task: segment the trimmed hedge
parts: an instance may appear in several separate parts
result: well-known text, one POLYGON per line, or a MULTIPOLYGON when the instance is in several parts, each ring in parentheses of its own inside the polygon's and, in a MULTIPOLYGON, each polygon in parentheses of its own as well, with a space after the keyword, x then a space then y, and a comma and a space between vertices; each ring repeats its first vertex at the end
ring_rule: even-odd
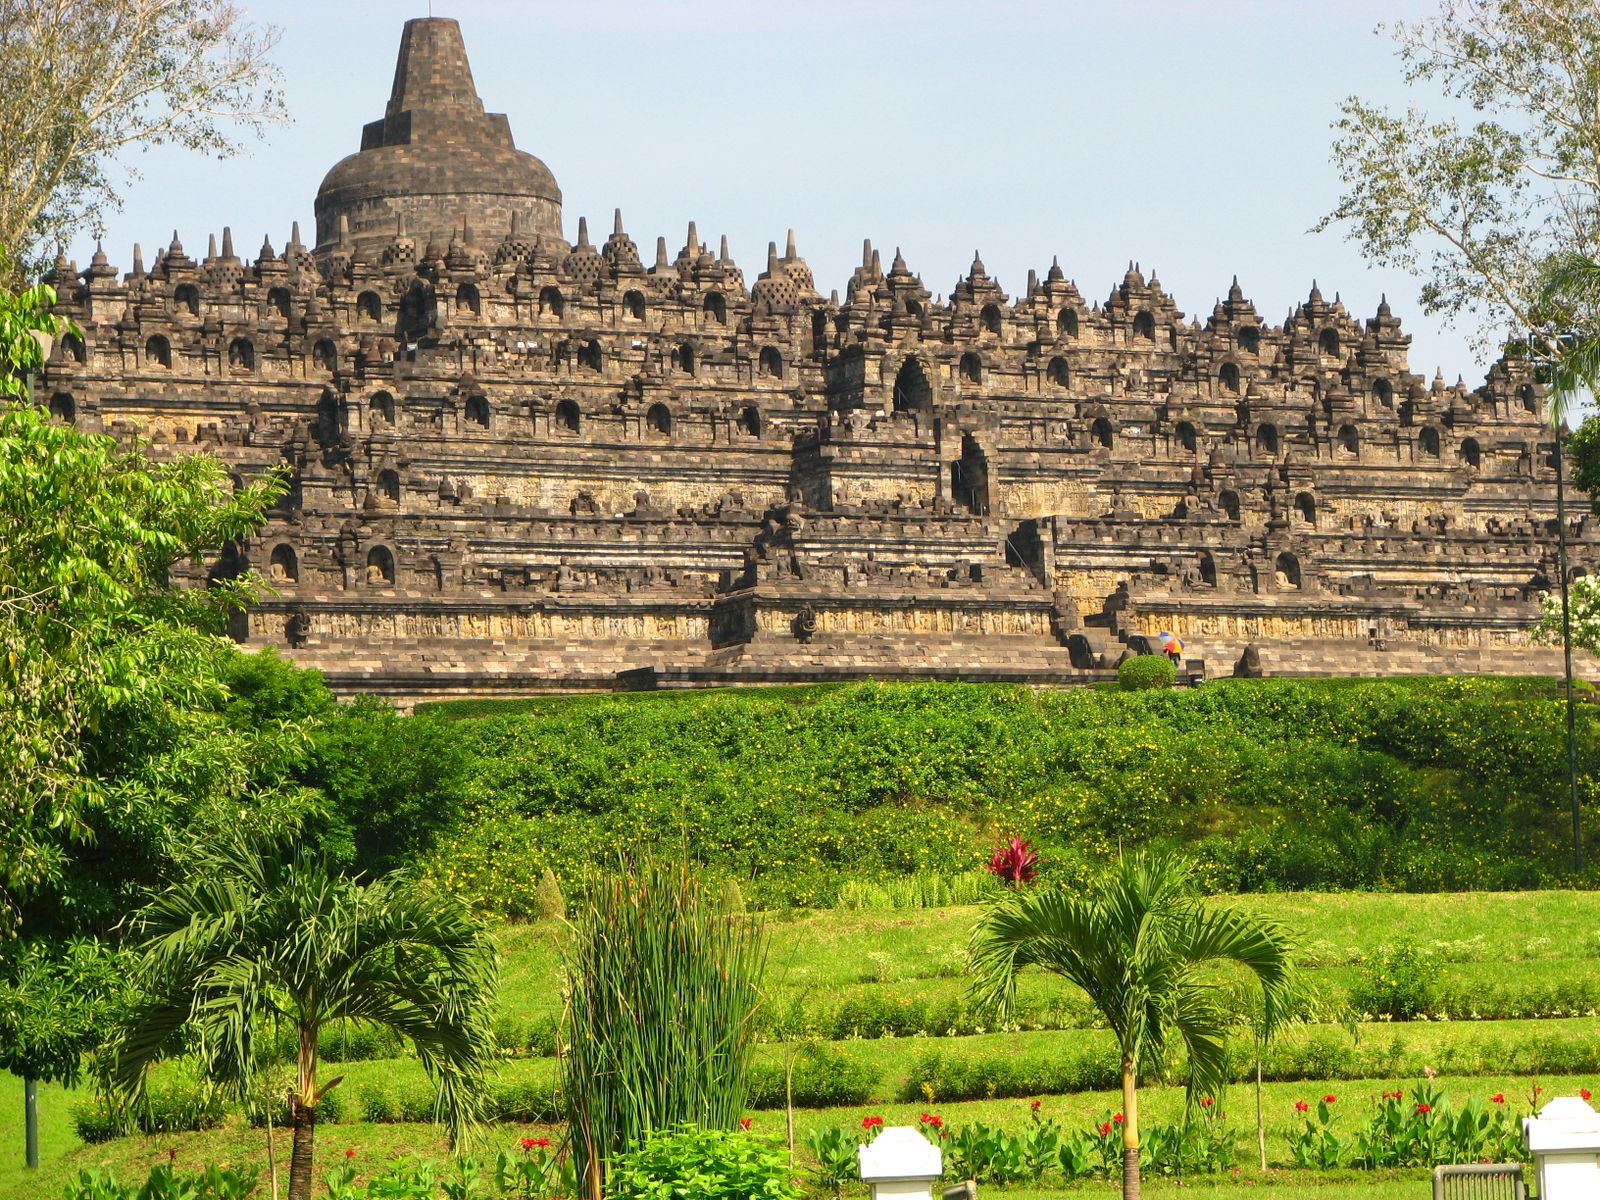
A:
MULTIPOLYGON (((1479 678, 1394 678, 1378 680, 1222 680, 1192 689, 1048 689, 976 684, 861 684, 829 690, 543 700, 514 714, 448 722, 469 753, 472 801, 422 864, 434 880, 487 912, 521 918, 538 911, 538 883, 548 868, 575 897, 592 862, 668 839, 717 878, 735 878, 752 907, 859 905, 873 882, 980 870, 997 834, 1029 837, 1046 857, 1046 876, 1073 882, 1122 846, 1182 846, 1200 861, 1211 889, 1505 890, 1550 884, 1600 882, 1600 860, 1581 880, 1571 877, 1570 824, 1561 805, 1564 721, 1553 681, 1479 678)), ((1600 706, 1579 710, 1580 772, 1600 774, 1600 706)))
POLYGON ((1117 675, 1118 684, 1124 690, 1132 691, 1171 688, 1176 683, 1177 667, 1166 655, 1143 654, 1129 658, 1119 665, 1117 675))

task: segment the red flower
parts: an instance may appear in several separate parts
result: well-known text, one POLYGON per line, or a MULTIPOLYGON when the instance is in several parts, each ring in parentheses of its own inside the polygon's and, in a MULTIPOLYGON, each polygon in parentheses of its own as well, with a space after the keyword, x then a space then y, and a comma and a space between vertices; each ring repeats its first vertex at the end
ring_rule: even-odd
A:
POLYGON ((1098 1127, 1098 1131, 1101 1136, 1107 1136, 1111 1133, 1112 1125, 1108 1120, 1107 1122, 1102 1122, 1098 1127))
POLYGON ((1013 836, 995 848, 987 869, 1008 884, 1013 886, 1027 883, 1032 881, 1042 860, 1037 852, 1026 839, 1013 836))
POLYGON ((1113 1124, 1121 1125, 1125 1119, 1124 1114, 1120 1112, 1115 1112, 1112 1117, 1113 1124))
POLYGON ((1336 1103, 1336 1096, 1331 1093, 1323 1095, 1323 1103, 1330 1104, 1336 1103))
POLYGON ((740 1129, 744 1131, 749 1131, 752 1124, 751 1118, 741 1118, 739 1122, 740 1129))
POLYGON ((1579 1093, 1581 1098, 1585 1101, 1590 1100, 1591 1096, 1590 1090, 1586 1088, 1581 1088, 1579 1093))
POLYGON ((1037 1112, 1040 1110, 1042 1102, 1038 1099, 1034 1099, 1030 1105, 1030 1110, 1033 1112, 1037 1112))
POLYGON ((1491 1102, 1498 1105, 1504 1104, 1505 1098, 1503 1093, 1495 1093, 1490 1098, 1491 1102))
POLYGON ((1431 1105, 1427 1103, 1418 1103, 1415 1107, 1418 1114, 1425 1115, 1432 1111, 1431 1109, 1431 1105))
POLYGON ((1534 1084, 1533 1089, 1533 1094, 1536 1095, 1541 1094, 1544 1089, 1539 1085, 1534 1084))
POLYGON ((1398 1089, 1393 1092, 1384 1092, 1382 1096, 1383 1100, 1400 1100, 1403 1096, 1403 1089, 1398 1089))
POLYGON ((868 1116, 863 1118, 861 1123, 863 1129, 871 1129, 883 1126, 885 1120, 880 1116, 868 1116))
POLYGON ((1296 1101, 1294 1106, 1296 1111, 1301 1113, 1308 1112, 1310 1105, 1305 1101, 1299 1100, 1296 1101))
POLYGON ((939 1115, 923 1112, 919 1117, 919 1123, 929 1125, 935 1128, 941 1128, 943 1123, 942 1119, 939 1115))
POLYGON ((352 1148, 347 1148, 344 1153, 347 1160, 355 1159, 356 1155, 356 1150, 352 1148))
POLYGON ((1209 1096, 1202 1096, 1200 1100, 1200 1105, 1205 1108, 1213 1107, 1214 1099, 1209 1096))

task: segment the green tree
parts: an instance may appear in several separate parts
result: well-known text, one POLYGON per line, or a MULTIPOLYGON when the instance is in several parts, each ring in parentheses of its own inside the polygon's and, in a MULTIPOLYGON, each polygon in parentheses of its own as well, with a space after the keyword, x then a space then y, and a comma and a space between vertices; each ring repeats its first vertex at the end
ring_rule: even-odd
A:
POLYGON ((1203 1094, 1219 1094, 1227 1080, 1226 1035, 1233 1018, 1220 985, 1204 980, 1204 968, 1228 959, 1254 972, 1266 996, 1267 1023, 1276 1025, 1279 1005, 1293 977, 1288 938, 1279 926, 1237 909, 1218 905, 1196 896, 1190 866, 1181 859, 1143 853, 1124 858, 1081 893, 1042 888, 1009 892, 980 917, 968 948, 975 994, 1004 1014, 1012 1005, 1017 974, 1029 964, 1060 975, 1082 988, 1107 1022, 1118 1044, 1123 1102, 1124 1200, 1138 1200, 1140 1189, 1138 1082, 1159 1070, 1174 1034, 1186 1050, 1188 1092, 1191 1105, 1203 1094))
POLYGON ((457 826, 463 814, 472 761, 458 724, 430 715, 403 716, 382 700, 361 698, 328 711, 314 734, 314 755, 305 777, 327 797, 327 817, 322 836, 331 852, 364 871, 383 872, 414 861, 427 852, 440 834, 457 826))
POLYGON ((276 72, 268 60, 277 31, 252 25, 232 0, 0 0, 0 180, 0 243, 17 249, 23 270, 39 271, 49 250, 75 232, 98 225, 103 212, 118 205, 116 179, 137 177, 122 157, 132 149, 174 144, 212 157, 232 153, 241 147, 235 131, 258 133, 285 113, 276 72))
POLYGON ((12 261, 5 249, 5 242, 0 239, 0 398, 27 398, 32 374, 44 364, 47 342, 74 327, 52 312, 58 296, 52 286, 37 284, 14 293, 3 287, 4 280, 15 273, 12 261))
POLYGON ((168 586, 172 566, 244 535, 258 524, 280 485, 275 478, 237 489, 217 459, 197 453, 159 464, 105 436, 87 434, 51 420, 34 404, 0 403, 0 785, 7 801, 0 808, 0 916, 15 929, 17 897, 60 874, 64 844, 83 841, 91 831, 85 814, 109 804, 109 784, 138 748, 125 727, 159 731, 193 774, 210 765, 223 775, 228 764, 207 756, 205 746, 182 738, 188 715, 218 705, 225 695, 215 665, 227 643, 220 637, 228 614, 250 602, 257 592, 249 576, 188 589, 168 586))
POLYGON ((1540 328, 1537 310, 1545 263, 1567 251, 1594 253, 1600 200, 1600 10, 1589 0, 1443 0, 1436 19, 1386 27, 1395 39, 1406 83, 1432 93, 1435 112, 1415 105, 1397 113, 1353 96, 1343 102, 1332 153, 1347 190, 1317 228, 1342 225, 1369 260, 1419 275, 1423 310, 1446 317, 1473 316, 1494 342, 1512 331, 1540 328))
POLYGON ((275 1019, 290 1025, 297 1037, 295 1090, 291 1101, 293 1140, 288 1200, 310 1200, 317 1104, 342 1081, 319 1076, 317 1046, 322 1027, 339 1020, 363 1021, 392 1030, 410 1042, 439 1093, 439 1106, 454 1137, 481 1114, 486 1072, 492 1061, 491 1020, 498 972, 493 947, 483 927, 454 898, 421 887, 402 873, 363 883, 340 874, 306 849, 235 839, 193 865, 192 872, 157 895, 131 922, 142 947, 133 980, 140 993, 107 1054, 112 1087, 133 1104, 141 1099, 147 1067, 166 1055, 189 1049, 210 1077, 249 1097, 259 1076, 265 1047, 258 1042, 275 1019))
POLYGON ((0 1067, 24 1079, 26 1162, 30 1169, 38 1166, 37 1083, 53 1081, 74 1087, 81 1076, 84 1056, 99 1044, 102 1030, 124 1001, 123 964, 107 946, 93 939, 74 939, 62 947, 35 941, 5 943, 0 984, 0 1067))

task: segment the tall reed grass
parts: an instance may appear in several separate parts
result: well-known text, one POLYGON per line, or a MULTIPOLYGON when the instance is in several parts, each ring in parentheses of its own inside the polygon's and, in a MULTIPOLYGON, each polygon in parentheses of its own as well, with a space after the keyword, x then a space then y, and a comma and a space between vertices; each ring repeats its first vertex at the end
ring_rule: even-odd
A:
POLYGON ((767 949, 764 928, 743 915, 726 915, 684 864, 647 860, 629 873, 605 878, 589 889, 575 915, 565 961, 569 990, 563 1076, 571 1133, 570 1145, 581 1194, 597 1199, 602 1193, 605 1164, 633 1143, 643 1143, 651 1132, 690 1122, 706 1128, 734 1129, 748 1100, 756 1014, 767 949))

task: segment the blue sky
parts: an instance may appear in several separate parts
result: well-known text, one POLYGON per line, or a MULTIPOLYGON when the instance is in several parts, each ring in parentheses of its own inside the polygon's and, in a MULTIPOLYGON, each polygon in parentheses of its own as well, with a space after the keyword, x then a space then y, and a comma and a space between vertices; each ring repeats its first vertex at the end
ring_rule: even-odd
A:
MULTIPOLYGON (((946 295, 979 249, 989 271, 1013 295, 1056 254, 1087 299, 1104 299, 1132 258, 1154 271, 1185 312, 1205 317, 1234 274, 1266 317, 1276 323, 1317 282, 1361 317, 1371 315, 1384 291, 1413 337, 1411 369, 1479 383, 1490 355, 1469 324, 1453 331, 1419 313, 1415 278, 1370 268, 1338 233, 1309 233, 1340 190, 1328 151, 1339 99, 1353 93, 1403 106, 1409 99, 1380 21, 1432 15, 1422 0, 1078 2, 860 0, 534 3, 505 0, 434 0, 434 14, 461 20, 480 92, 490 110, 507 112, 519 146, 545 159, 563 189, 568 239, 582 214, 602 236, 617 205, 647 256, 660 233, 675 254, 691 218, 705 240, 726 233, 749 279, 763 267, 766 243, 793 226, 823 292, 843 286, 867 236, 889 257, 897 245, 931 290, 946 295)), ((296 218, 310 239, 314 193, 327 168, 358 145, 362 123, 383 115, 402 21, 428 12, 424 3, 246 0, 253 18, 277 25, 291 120, 244 156, 219 163, 170 150, 137 155, 124 209, 108 218, 107 252, 126 271, 135 240, 151 255, 177 227, 191 253, 230 223, 241 253, 253 254, 265 233, 280 247, 296 218)), ((93 241, 72 247, 83 266, 93 241)))

